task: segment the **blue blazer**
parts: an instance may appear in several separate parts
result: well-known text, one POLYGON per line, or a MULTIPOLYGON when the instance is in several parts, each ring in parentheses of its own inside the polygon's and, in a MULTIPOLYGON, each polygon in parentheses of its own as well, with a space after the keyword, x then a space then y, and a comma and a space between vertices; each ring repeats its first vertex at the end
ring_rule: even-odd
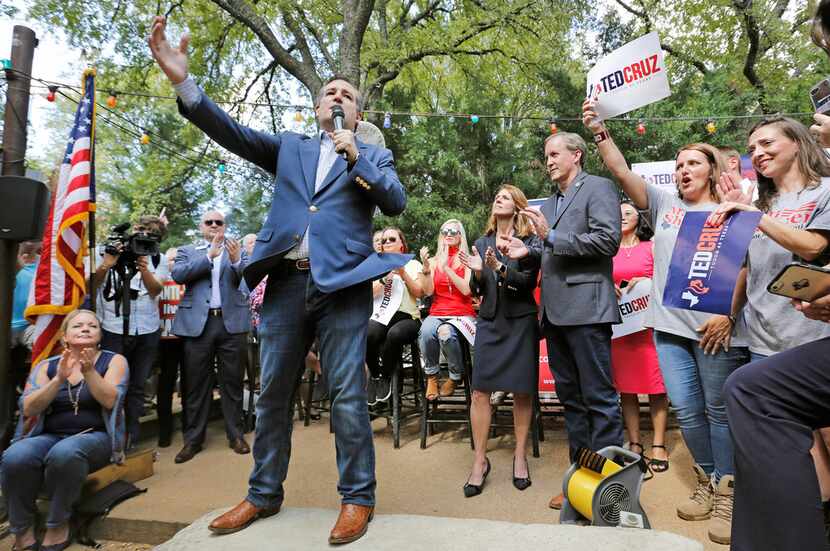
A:
POLYGON ((323 293, 330 293, 378 277, 404 265, 413 255, 375 253, 372 246, 372 218, 376 205, 385 214, 391 216, 400 214, 406 206, 405 191, 397 176, 391 151, 358 141, 359 157, 352 169, 348 170, 346 161, 339 156, 319 189, 315 192, 316 171, 320 152, 320 139, 290 132, 271 134, 254 130, 239 124, 217 106, 203 93, 200 102, 189 111, 179 99, 179 112, 223 147, 275 176, 271 207, 264 225, 258 235, 253 254, 244 272, 244 278, 249 289, 253 289, 278 263, 281 258, 301 241, 305 232, 309 232, 309 256, 314 283, 323 293))
MULTIPOLYGON (((185 286, 185 293, 178 306, 172 328, 174 334, 181 337, 197 337, 202 334, 207 320, 212 286, 211 274, 213 262, 207 258, 208 244, 197 246, 191 245, 179 248, 171 275, 174 281, 185 286)), ((243 270, 248 261, 244 251, 238 266, 234 268, 225 252, 222 256, 220 278, 220 288, 222 308, 222 318, 226 330, 231 334, 244 333, 250 331, 251 314, 247 295, 239 289, 243 270)))

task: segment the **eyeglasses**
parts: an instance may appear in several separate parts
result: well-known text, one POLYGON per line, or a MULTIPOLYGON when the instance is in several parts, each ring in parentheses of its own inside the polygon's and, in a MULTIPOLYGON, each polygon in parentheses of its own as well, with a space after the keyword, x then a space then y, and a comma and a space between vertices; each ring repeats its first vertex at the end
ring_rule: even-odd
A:
POLYGON ((445 228, 440 231, 441 235, 445 236, 456 236, 460 234, 460 230, 453 228, 445 228))
POLYGON ((207 226, 212 226, 214 225, 220 227, 224 225, 224 221, 222 220, 204 220, 203 223, 207 226))
POLYGON ((388 238, 385 238, 381 239, 381 244, 386 245, 384 244, 391 243, 396 243, 397 241, 397 237, 392 237, 388 238))

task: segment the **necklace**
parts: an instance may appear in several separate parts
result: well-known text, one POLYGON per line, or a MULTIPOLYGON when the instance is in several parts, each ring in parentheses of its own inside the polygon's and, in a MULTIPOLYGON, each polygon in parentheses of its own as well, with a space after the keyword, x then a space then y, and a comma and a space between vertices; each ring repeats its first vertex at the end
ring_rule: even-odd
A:
POLYGON ((623 251, 627 258, 631 258, 632 250, 638 246, 640 242, 639 238, 635 237, 631 244, 623 244, 621 243, 620 247, 623 251))
POLYGON ((79 384, 77 392, 75 397, 73 400, 71 385, 67 379, 66 383, 70 401, 74 409, 74 415, 78 416, 80 398, 80 394, 82 390, 85 383, 85 379, 82 379, 79 384))

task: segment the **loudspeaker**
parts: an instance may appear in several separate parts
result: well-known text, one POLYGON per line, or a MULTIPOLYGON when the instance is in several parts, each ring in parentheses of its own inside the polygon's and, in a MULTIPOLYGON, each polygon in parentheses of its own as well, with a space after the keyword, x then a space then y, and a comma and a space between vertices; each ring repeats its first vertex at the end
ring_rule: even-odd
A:
POLYGON ((43 236, 43 232, 50 204, 50 193, 48 187, 45 183, 29 178, 17 176, 0 176, 0 239, 17 241, 40 240, 43 236))

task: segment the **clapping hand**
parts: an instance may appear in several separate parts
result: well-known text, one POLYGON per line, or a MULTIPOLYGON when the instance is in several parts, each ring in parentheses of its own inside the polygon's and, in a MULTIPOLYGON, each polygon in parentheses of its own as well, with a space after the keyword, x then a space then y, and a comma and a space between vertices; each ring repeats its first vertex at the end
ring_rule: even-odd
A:
POLYGON ((236 240, 231 238, 225 239, 225 247, 228 254, 229 259, 232 264, 236 264, 240 260, 241 256, 241 248, 240 243, 236 240))
POLYGON ((94 348, 89 347, 83 349, 80 354, 80 369, 82 374, 85 374, 93 369, 96 352, 94 348))
POLYGON ((430 258, 429 251, 428 247, 424 246, 419 251, 420 258, 422 263, 427 270, 429 268, 430 258))
POLYGON ((487 267, 494 271, 498 271, 501 266, 501 262, 497 258, 494 250, 492 247, 488 247, 485 253, 485 257, 484 261, 487 267))
POLYGON ((550 231, 550 227, 544 215, 538 210, 529 208, 525 208, 519 212, 527 217, 533 225, 537 236, 541 239, 545 239, 548 235, 550 231))
POLYGON ((190 36, 186 33, 182 35, 178 49, 174 49, 168 41, 165 33, 166 19, 161 16, 155 16, 152 23, 151 32, 148 43, 154 58, 172 84, 179 84, 186 79, 188 72, 188 59, 187 52, 190 36))
POLYGON ((61 355, 55 377, 62 383, 69 379, 73 371, 71 353, 69 349, 65 349, 61 355))
POLYGON ((742 203, 747 205, 751 205, 756 184, 752 182, 745 193, 740 186, 730 174, 722 173, 718 183, 717 188, 723 202, 731 202, 742 203))
POLYGON ((525 257, 529 254, 529 250, 523 241, 516 237, 506 237, 498 236, 497 246, 498 250, 505 256, 513 260, 518 260, 525 257))
POLYGON ((472 255, 468 254, 463 251, 459 251, 459 256, 460 260, 464 266, 471 270, 475 272, 480 272, 483 267, 483 262, 475 246, 472 246, 472 255))
POLYGON ((208 251, 208 257, 212 260, 221 254, 222 246, 224 242, 224 235, 221 231, 214 236, 211 245, 208 251))

